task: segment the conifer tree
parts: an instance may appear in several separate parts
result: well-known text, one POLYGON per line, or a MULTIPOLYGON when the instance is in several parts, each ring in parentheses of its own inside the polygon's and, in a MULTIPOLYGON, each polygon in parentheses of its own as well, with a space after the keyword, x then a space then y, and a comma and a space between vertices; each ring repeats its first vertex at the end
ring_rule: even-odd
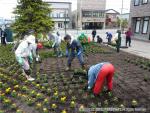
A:
POLYGON ((45 2, 44 2, 41 0, 19 0, 18 4, 13 13, 15 14, 17 18, 16 19, 15 21, 12 25, 12 27, 16 35, 16 37, 22 36, 23 35, 30 29, 36 30, 34 31, 37 33, 44 33, 42 32, 46 33, 53 29, 53 23, 51 17, 49 16, 51 12, 51 9, 49 4, 45 2))

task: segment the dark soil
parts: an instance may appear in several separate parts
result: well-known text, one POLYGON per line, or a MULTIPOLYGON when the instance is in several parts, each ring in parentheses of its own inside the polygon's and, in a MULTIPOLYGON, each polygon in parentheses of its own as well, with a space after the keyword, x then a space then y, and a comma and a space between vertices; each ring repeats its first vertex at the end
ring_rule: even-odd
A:
MULTIPOLYGON (((140 58, 140 57, 126 53, 121 51, 120 53, 116 53, 116 51, 108 47, 104 47, 109 51, 110 51, 110 54, 100 53, 102 54, 89 54, 87 59, 86 62, 88 65, 92 65, 97 63, 107 61, 113 64, 115 67, 116 74, 114 78, 114 81, 113 86, 114 84, 113 92, 113 96, 118 97, 118 98, 120 101, 119 103, 115 103, 115 104, 110 101, 109 105, 110 103, 109 107, 119 107, 118 105, 122 103, 124 104, 126 108, 132 108, 132 107, 131 103, 133 99, 137 100, 138 104, 137 108, 145 108, 147 111, 147 113, 149 112, 150 108, 149 109, 150 103, 150 75, 149 77, 150 73, 149 70, 145 70, 141 68, 137 65, 125 61, 126 58, 131 58, 129 59, 134 60, 134 58, 140 58), (144 80, 144 76, 148 76, 148 81, 146 81, 144 80)), ((57 58, 59 59, 52 58, 51 58, 44 60, 40 68, 42 70, 44 70, 40 72, 46 72, 49 76, 53 73, 57 73, 59 77, 60 73, 64 73, 64 75, 69 77, 70 76, 74 74, 71 72, 66 72, 64 71, 66 66, 67 59, 65 58, 57 58)), ((79 102, 77 103, 82 104, 83 104, 87 107, 89 107, 89 104, 93 102, 94 103, 100 102, 102 103, 107 99, 109 100, 108 96, 104 94, 99 97, 98 97, 91 99, 82 100, 83 96, 78 98, 79 102)), ((75 69, 80 67, 80 66, 77 59, 75 59, 72 64, 72 68, 75 69)), ((143 113, 143 111, 135 111, 135 113, 143 113)), ((75 95, 78 96, 78 94, 76 91, 75 95)))
MULTIPOLYGON (((11 77, 17 80, 20 87, 26 86, 29 90, 33 90, 43 95, 43 98, 34 102, 31 106, 27 105, 26 98, 19 97, 15 98, 9 95, 6 96, 10 99, 17 105, 17 108, 21 109, 25 112, 22 113, 44 113, 42 109, 45 108, 44 107, 48 109, 49 113, 61 113, 65 109, 69 113, 79 113, 79 109, 82 104, 86 108, 101 108, 119 108, 122 103, 126 109, 125 111, 116 111, 112 112, 108 111, 108 112, 97 111, 96 113, 150 113, 150 73, 149 68, 144 69, 140 64, 136 65, 132 62, 136 59, 140 59, 140 57, 123 52, 118 53, 117 54, 115 50, 105 46, 101 46, 108 52, 96 53, 89 53, 86 57, 85 61, 87 65, 92 65, 96 64, 100 62, 104 62, 106 61, 112 63, 115 67, 115 72, 113 86, 112 97, 106 92, 107 88, 105 84, 103 90, 99 96, 95 96, 90 92, 85 89, 85 86, 87 86, 87 80, 85 75, 74 75, 74 69, 81 68, 77 59, 72 62, 72 71, 65 71, 66 66, 67 62, 67 58, 51 58, 43 59, 42 63, 40 64, 33 65, 33 74, 32 76, 36 78, 35 82, 25 82, 26 78, 18 79, 16 75, 19 73, 16 73, 11 77), (134 108, 146 109, 146 111, 128 111, 131 110, 135 110, 131 103, 133 99, 137 101, 138 105, 134 108), (43 103, 45 98, 49 99, 48 100, 48 105, 42 104, 42 108, 37 110, 35 105, 38 103, 43 103), (74 97, 76 98, 74 101, 76 104, 74 108, 70 108, 70 104, 74 97), (53 99, 55 91, 58 91, 58 98, 53 99), (63 104, 60 100, 60 98, 65 96, 66 100, 63 104), (51 104, 56 104, 58 108, 52 109, 51 104), (41 86, 39 89, 36 85, 41 84, 41 86), (42 90, 43 85, 47 90, 42 90), (125 59, 130 59, 130 62, 129 62, 125 59), (49 78, 45 81, 44 78, 49 78), (117 97, 117 100, 113 99, 117 97), (64 93, 62 97, 62 92, 64 93), (50 92, 47 91, 50 89, 50 92), (39 74, 36 73, 39 72, 39 74)), ((0 107, 7 113, 15 113, 15 111, 3 107, 3 106, 0 102, 0 107)), ((29 92, 18 91, 23 95, 28 95, 29 92)), ((10 76, 10 72, 6 73, 10 76)), ((36 97, 32 97, 28 97, 33 99, 36 97)), ((18 70, 16 68, 14 72, 18 70)), ((143 59, 146 61, 148 59, 143 59)), ((5 80, 0 80, 3 82, 5 80)), ((2 72, 5 73, 7 72, 2 72)), ((8 83, 9 84, 10 80, 8 83)), ((14 86, 9 86, 12 87, 14 86)))

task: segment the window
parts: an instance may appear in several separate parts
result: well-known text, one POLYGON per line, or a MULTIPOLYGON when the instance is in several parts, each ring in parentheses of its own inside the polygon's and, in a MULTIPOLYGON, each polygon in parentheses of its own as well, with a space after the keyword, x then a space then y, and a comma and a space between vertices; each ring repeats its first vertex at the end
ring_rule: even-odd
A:
POLYGON ((57 16, 56 12, 55 14, 54 12, 53 17, 56 18, 57 16))
POLYGON ((57 18, 61 17, 60 16, 59 12, 58 14, 57 12, 57 18))
POLYGON ((138 6, 140 2, 140 0, 134 0, 134 6, 138 6))
POLYGON ((148 0, 142 0, 142 4, 147 4, 148 2, 148 0))
POLYGON ((83 11, 82 14, 83 17, 92 17, 92 12, 90 11, 83 11))
POLYGON ((147 34, 149 22, 149 18, 147 17, 145 17, 143 23, 142 33, 145 34, 147 34))
POLYGON ((137 18, 136 20, 135 29, 135 33, 139 33, 140 29, 141 18, 137 18))
POLYGON ((64 13, 60 13, 60 17, 63 18, 64 17, 64 13))
POLYGON ((58 23, 58 28, 63 28, 63 27, 62 23, 58 23))
POLYGON ((97 11, 93 11, 93 17, 94 17, 98 18, 99 16, 99 12, 97 11))

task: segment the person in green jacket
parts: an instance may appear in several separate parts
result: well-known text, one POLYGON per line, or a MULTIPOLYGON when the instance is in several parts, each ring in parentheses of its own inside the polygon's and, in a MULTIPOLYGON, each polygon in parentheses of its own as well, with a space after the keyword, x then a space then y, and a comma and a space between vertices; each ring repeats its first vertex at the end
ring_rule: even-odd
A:
POLYGON ((118 37, 116 41, 116 47, 118 54, 120 52, 121 40, 121 31, 119 30, 117 30, 117 37, 118 37))
POLYGON ((86 35, 83 33, 81 33, 79 37, 78 38, 78 39, 80 42, 82 46, 83 50, 84 52, 86 48, 86 47, 88 44, 88 39, 87 35, 86 35))

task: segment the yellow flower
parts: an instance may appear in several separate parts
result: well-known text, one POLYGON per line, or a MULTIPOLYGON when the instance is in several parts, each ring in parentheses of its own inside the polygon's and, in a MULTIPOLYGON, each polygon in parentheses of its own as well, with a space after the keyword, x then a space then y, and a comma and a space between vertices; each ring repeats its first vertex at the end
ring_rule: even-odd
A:
POLYGON ((19 85, 15 85, 14 88, 14 89, 18 89, 19 87, 19 85))
POLYGON ((37 87, 40 87, 40 84, 36 84, 37 87))
POLYGON ((61 97, 61 102, 65 102, 66 101, 66 97, 61 97))
POLYGON ((70 105, 72 106, 70 107, 75 107, 75 102, 73 101, 71 101, 70 105))
POLYGON ((58 96, 58 92, 56 91, 54 94, 54 96, 58 96))
POLYGON ((43 108, 43 112, 46 113, 48 113, 48 109, 47 108, 43 108))
POLYGON ((52 104, 52 108, 54 109, 58 107, 57 106, 56 104, 52 104))
POLYGON ((10 93, 11 89, 12 88, 8 88, 4 91, 7 93, 10 93))
POLYGON ((37 108, 41 108, 42 107, 41 103, 37 103, 36 106, 37 108))
POLYGON ((44 99, 44 103, 48 103, 48 99, 46 99, 48 98, 44 99))
POLYGON ((135 100, 132 100, 132 106, 137 106, 138 104, 139 103, 135 100))
POLYGON ((61 113, 66 113, 68 112, 64 109, 61 113))

